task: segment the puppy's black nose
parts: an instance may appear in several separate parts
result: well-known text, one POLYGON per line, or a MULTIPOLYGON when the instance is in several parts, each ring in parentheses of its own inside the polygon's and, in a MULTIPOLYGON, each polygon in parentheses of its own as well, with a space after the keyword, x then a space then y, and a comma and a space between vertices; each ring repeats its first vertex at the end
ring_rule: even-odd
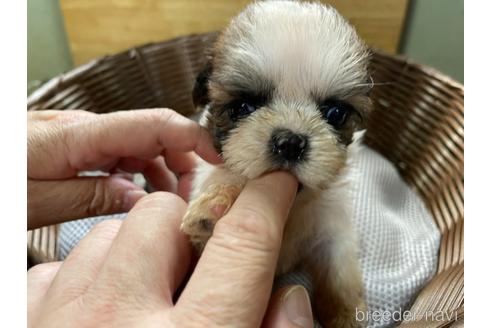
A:
POLYGON ((273 133, 271 138, 272 150, 273 153, 276 158, 285 161, 292 162, 299 161, 303 158, 308 146, 308 138, 301 134, 297 134, 289 130, 277 130, 273 133))

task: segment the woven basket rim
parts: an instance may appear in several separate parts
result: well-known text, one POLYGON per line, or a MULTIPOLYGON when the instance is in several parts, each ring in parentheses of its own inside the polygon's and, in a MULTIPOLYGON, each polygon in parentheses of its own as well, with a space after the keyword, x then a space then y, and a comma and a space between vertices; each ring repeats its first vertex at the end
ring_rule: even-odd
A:
POLYGON ((390 57, 394 60, 397 60, 410 66, 420 67, 419 68, 422 72, 431 77, 436 77, 444 82, 457 89, 464 90, 464 84, 458 81, 454 78, 438 69, 434 67, 427 64, 420 63, 416 60, 404 54, 391 54, 385 51, 377 49, 372 50, 382 57, 390 57))
POLYGON ((132 52, 158 45, 176 43, 183 40, 187 40, 194 37, 202 37, 211 36, 220 32, 214 30, 213 32, 199 33, 193 33, 159 41, 148 42, 133 46, 127 49, 110 54, 108 54, 92 59, 85 63, 72 68, 66 71, 48 79, 32 92, 27 98, 27 102, 28 108, 34 103, 54 92, 60 87, 76 79, 81 76, 89 70, 97 66, 106 61, 110 60, 114 57, 128 54, 129 56, 132 52))
MULTIPOLYGON (((49 79, 32 92, 27 99, 27 107, 54 92, 60 87, 76 79, 87 71, 116 56, 120 56, 126 54, 131 55, 132 52, 158 45, 175 43, 197 37, 204 37, 218 35, 219 31, 213 31, 204 33, 195 33, 179 36, 172 38, 158 41, 143 43, 121 51, 112 54, 108 54, 92 59, 85 63, 70 69, 49 79)), ((413 59, 403 54, 391 54, 380 49, 371 48, 371 51, 383 57, 390 57, 406 65, 418 67, 421 71, 431 77, 436 77, 446 83, 455 88, 464 92, 464 85, 452 77, 434 67, 420 63, 413 59)))

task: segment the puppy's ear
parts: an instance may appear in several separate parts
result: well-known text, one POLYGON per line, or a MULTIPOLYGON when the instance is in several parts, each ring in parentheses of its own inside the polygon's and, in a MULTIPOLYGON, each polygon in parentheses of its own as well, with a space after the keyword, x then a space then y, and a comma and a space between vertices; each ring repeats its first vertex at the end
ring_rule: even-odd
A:
POLYGON ((197 76, 192 93, 193 101, 195 108, 202 108, 210 102, 209 91, 209 85, 208 87, 210 77, 212 72, 212 64, 211 60, 208 60, 201 72, 197 76))

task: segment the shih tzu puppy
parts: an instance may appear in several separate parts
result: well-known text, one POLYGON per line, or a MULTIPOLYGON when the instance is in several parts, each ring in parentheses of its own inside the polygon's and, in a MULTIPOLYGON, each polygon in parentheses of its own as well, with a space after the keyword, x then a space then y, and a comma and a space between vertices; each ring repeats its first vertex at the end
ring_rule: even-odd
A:
POLYGON ((306 3, 295 1, 265 1, 253 3, 240 13, 220 35, 211 50, 209 60, 203 72, 198 76, 193 93, 194 104, 203 111, 200 123, 209 131, 224 160, 223 166, 212 166, 203 162, 197 169, 189 207, 181 227, 198 250, 202 249, 212 233, 215 224, 231 206, 247 181, 272 170, 288 170, 296 176, 301 186, 286 225, 276 274, 282 274, 300 268, 308 272, 313 278, 315 315, 325 327, 356 327, 362 324, 355 319, 356 308, 364 310, 363 289, 357 254, 357 241, 349 220, 352 213, 346 166, 350 155, 349 147, 355 130, 360 130, 371 105, 368 93, 371 85, 368 69, 369 51, 350 24, 333 8, 316 3, 306 3))

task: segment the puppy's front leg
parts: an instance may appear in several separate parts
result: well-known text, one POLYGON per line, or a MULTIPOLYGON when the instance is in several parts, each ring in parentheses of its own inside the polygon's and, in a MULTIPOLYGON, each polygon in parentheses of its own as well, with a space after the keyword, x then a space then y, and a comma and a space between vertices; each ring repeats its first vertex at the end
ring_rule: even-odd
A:
POLYGON ((362 279, 358 262, 355 243, 348 238, 336 238, 324 241, 317 245, 314 251, 308 259, 307 271, 312 275, 315 294, 314 297, 314 303, 315 311, 321 324, 325 327, 349 328, 354 327, 365 327, 367 322, 356 317, 356 312, 362 312, 366 317, 366 308, 364 298, 362 279))
POLYGON ((245 183, 245 179, 233 174, 224 167, 212 166, 206 163, 201 163, 197 171, 192 192, 192 198, 182 222, 181 226, 181 230, 190 236, 190 240, 200 253, 212 234, 215 224, 222 216, 226 214, 240 193, 245 183))

